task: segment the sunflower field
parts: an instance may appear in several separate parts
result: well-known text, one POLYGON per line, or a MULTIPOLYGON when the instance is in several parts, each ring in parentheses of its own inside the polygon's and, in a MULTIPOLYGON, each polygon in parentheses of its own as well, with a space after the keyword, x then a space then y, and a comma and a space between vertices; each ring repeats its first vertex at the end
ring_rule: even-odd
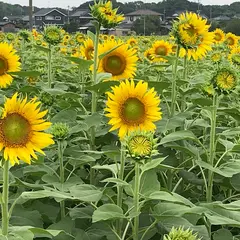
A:
POLYGON ((0 33, 0 92, 1 118, 0 122, 1 178, 1 191, 0 195, 1 215, 0 240, 138 240, 240 240, 240 156, 240 114, 239 103, 240 38, 232 33, 225 33, 220 29, 210 32, 210 25, 197 14, 188 12, 182 14, 174 23, 170 35, 166 37, 151 36, 120 37, 100 34, 100 28, 114 28, 125 18, 112 7, 111 2, 100 1, 91 7, 91 13, 94 19, 95 32, 70 34, 55 26, 46 26, 43 32, 22 30, 18 34, 0 33))

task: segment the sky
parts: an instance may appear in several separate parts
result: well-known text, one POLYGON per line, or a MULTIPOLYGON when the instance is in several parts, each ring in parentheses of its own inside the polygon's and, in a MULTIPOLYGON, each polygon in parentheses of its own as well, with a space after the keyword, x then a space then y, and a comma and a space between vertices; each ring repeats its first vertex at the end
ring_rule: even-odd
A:
MULTIPOLYGON (((56 7, 67 8, 68 6, 73 7, 73 6, 77 7, 81 4, 87 1, 85 0, 33 0, 33 5, 39 7, 56 7)), ((219 5, 230 4, 234 2, 236 2, 239 0, 200 0, 201 3, 205 5, 219 5)), ((27 0, 3 0, 3 2, 4 2, 12 4, 18 4, 27 6, 29 1, 27 0)), ((144 2, 159 2, 159 0, 141 0, 144 2)), ((122 1, 120 2, 125 2, 134 1, 132 0, 121 0, 122 1)), ((193 2, 197 2, 197 0, 192 0, 193 2)))

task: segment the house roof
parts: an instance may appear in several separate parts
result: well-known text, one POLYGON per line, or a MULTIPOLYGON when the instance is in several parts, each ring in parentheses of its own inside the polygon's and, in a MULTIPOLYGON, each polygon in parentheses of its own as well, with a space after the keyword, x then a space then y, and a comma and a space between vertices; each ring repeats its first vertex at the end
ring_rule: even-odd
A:
POLYGON ((4 26, 8 24, 11 24, 15 26, 15 24, 11 22, 0 22, 0 26, 4 26))
POLYGON ((126 14, 124 15, 129 16, 140 16, 145 15, 145 16, 149 15, 154 16, 159 16, 163 15, 163 14, 150 10, 149 10, 139 9, 141 10, 137 10, 133 12, 126 14))
POLYGON ((90 17, 90 13, 88 9, 81 9, 83 10, 78 10, 71 14, 70 17, 84 17, 82 16, 86 17, 90 17))
POLYGON ((60 11, 56 8, 44 8, 40 10, 33 15, 38 16, 45 16, 53 11, 57 11, 61 14, 65 16, 66 16, 66 14, 60 11))
POLYGON ((127 22, 121 22, 123 23, 119 24, 117 28, 120 29, 131 29, 133 25, 133 22, 127 23, 129 22, 125 23, 127 22))

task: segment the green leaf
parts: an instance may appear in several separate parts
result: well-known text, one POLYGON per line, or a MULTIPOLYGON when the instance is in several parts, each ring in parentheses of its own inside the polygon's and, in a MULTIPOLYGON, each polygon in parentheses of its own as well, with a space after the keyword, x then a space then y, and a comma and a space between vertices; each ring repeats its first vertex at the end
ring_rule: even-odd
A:
POLYGON ((96 79, 96 83, 99 83, 103 81, 104 80, 110 79, 112 76, 112 74, 110 73, 97 73, 96 79))
POLYGON ((87 125, 88 126, 88 130, 89 129, 94 126, 98 126, 100 125, 102 120, 102 116, 98 113, 94 113, 91 115, 86 117, 83 123, 87 125))
POLYGON ((66 57, 66 59, 70 60, 70 61, 75 63, 78 64, 79 69, 83 71, 84 70, 88 70, 93 63, 93 61, 91 60, 87 60, 76 57, 66 57))
POLYGON ((117 219, 121 219, 125 218, 124 213, 123 215, 123 210, 118 206, 114 204, 104 204, 94 211, 93 215, 92 220, 93 223, 101 221, 117 219))
POLYGON ((34 46, 36 49, 37 50, 43 51, 47 53, 50 51, 50 50, 51 49, 40 46, 34 46))
POLYGON ((232 234, 229 230, 225 229, 220 229, 216 231, 213 235, 213 240, 232 240, 233 238, 232 234))
POLYGON ((118 81, 119 82, 115 81, 105 81, 103 82, 99 82, 98 84, 87 87, 88 90, 93 91, 99 94, 103 94, 110 90, 112 86, 117 86, 121 83, 118 81))
POLYGON ((63 110, 56 114, 51 120, 52 123, 62 122, 63 123, 69 123, 69 124, 75 121, 77 117, 77 114, 75 110, 67 109, 68 110, 63 110))
POLYGON ((92 216, 94 211, 93 207, 89 206, 85 206, 87 207, 76 208, 70 209, 69 212, 70 217, 74 220, 77 219, 92 219, 92 216))
POLYGON ((71 194, 75 199, 79 199, 80 201, 91 202, 96 202, 100 200, 102 196, 102 192, 96 188, 96 187, 92 185, 84 184, 85 185, 80 185, 76 186, 76 185, 72 187, 69 189, 71 194))
POLYGON ((155 91, 156 91, 161 94, 163 91, 163 90, 168 89, 171 84, 171 82, 163 82, 165 81, 158 82, 152 81, 148 81, 149 88, 150 88, 154 87, 155 91))
POLYGON ((9 72, 10 75, 18 76, 23 77, 37 77, 41 75, 41 73, 37 71, 20 71, 18 72, 9 72))
POLYGON ((119 186, 128 186, 129 184, 127 182, 120 179, 114 178, 107 178, 103 180, 100 182, 114 183, 119 186))
POLYGON ((93 166, 94 169, 103 170, 107 170, 111 171, 114 175, 115 176, 116 176, 120 167, 120 164, 111 164, 109 165, 104 165, 100 166, 102 165, 97 165, 93 166))
POLYGON ((171 142, 182 140, 190 140, 198 142, 198 140, 196 136, 190 131, 186 130, 181 130, 183 131, 179 131, 171 133, 163 138, 162 139, 160 142, 161 145, 166 143, 171 142))
POLYGON ((165 160, 165 158, 156 158, 158 159, 154 159, 149 162, 148 162, 141 167, 141 169, 142 173, 155 168, 159 165, 161 165, 159 164, 165 160))
POLYGON ((233 175, 231 179, 230 180, 231 184, 235 190, 240 191, 240 173, 236 173, 238 174, 233 175))

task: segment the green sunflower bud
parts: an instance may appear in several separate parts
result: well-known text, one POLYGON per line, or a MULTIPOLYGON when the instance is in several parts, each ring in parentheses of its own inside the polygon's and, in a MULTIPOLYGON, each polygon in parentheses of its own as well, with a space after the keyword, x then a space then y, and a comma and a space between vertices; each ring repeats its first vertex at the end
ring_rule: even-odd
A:
POLYGON ((48 106, 52 106, 54 102, 54 99, 52 95, 46 92, 43 92, 40 96, 40 100, 44 105, 48 106))
POLYGON ((213 85, 217 92, 221 94, 222 93, 227 94, 233 91, 235 88, 237 84, 238 80, 238 78, 235 72, 235 71, 228 67, 221 67, 216 73, 212 80, 213 85))
POLYGON ((133 159, 136 161, 146 160, 152 158, 150 157, 154 155, 157 153, 156 148, 157 139, 154 139, 154 133, 145 131, 137 130, 139 131, 132 131, 125 139, 125 143, 128 155, 133 159))
POLYGON ((7 40, 11 41, 15 39, 13 38, 15 38, 13 33, 7 33, 6 37, 7 39, 7 40))
POLYGON ((52 125, 51 130, 50 128, 51 133, 54 137, 55 138, 59 140, 62 140, 67 138, 69 133, 69 126, 67 124, 63 123, 56 123, 52 125))
POLYGON ((196 233, 194 234, 193 235, 193 231, 189 229, 185 230, 184 231, 183 227, 178 228, 178 229, 173 227, 170 232, 169 234, 164 236, 163 240, 200 240, 200 238, 198 238, 196 233))
POLYGON ((212 97, 214 95, 215 91, 215 90, 212 84, 208 84, 206 85, 202 88, 202 89, 204 93, 205 94, 210 97, 212 97))
POLYGON ((60 43, 62 41, 63 37, 61 32, 61 28, 60 30, 57 26, 47 26, 49 27, 45 27, 43 35, 44 36, 44 40, 49 44, 52 45, 56 45, 60 43))

